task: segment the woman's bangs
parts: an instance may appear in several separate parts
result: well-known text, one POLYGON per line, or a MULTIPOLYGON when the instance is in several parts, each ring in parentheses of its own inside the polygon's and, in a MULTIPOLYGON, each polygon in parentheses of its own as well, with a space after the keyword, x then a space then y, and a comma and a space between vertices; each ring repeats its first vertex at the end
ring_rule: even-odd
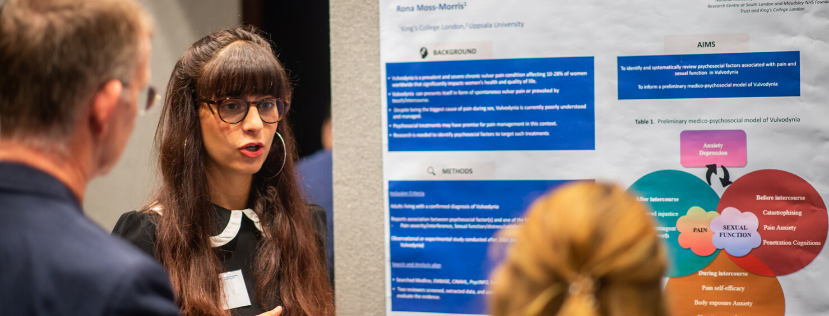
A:
POLYGON ((271 95, 278 98, 287 99, 285 88, 287 79, 282 68, 271 51, 246 42, 236 42, 227 47, 205 66, 204 72, 197 88, 201 98, 208 98, 213 99, 221 97, 257 96, 271 95))

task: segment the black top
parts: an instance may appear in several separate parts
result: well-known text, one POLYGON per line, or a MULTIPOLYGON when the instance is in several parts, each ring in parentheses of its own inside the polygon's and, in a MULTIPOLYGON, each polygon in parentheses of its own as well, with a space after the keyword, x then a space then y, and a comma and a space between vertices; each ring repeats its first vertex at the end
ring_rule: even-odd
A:
MULTIPOLYGON (((251 305, 237 308, 232 310, 232 314, 244 316, 263 314, 266 310, 261 308, 256 297, 256 284, 253 266, 257 248, 262 239, 262 234, 255 226, 254 222, 247 216, 243 215, 239 231, 231 241, 219 247, 219 257, 224 272, 241 270, 250 300, 251 305)), ((155 257, 155 226, 151 218, 158 215, 132 211, 122 215, 114 227, 112 234, 121 236, 151 256, 155 257)), ((325 210, 316 205, 311 204, 312 221, 315 226, 315 233, 320 249, 325 249, 327 237, 326 218, 325 210)), ((215 229, 216 235, 223 231, 230 221, 232 211, 228 210, 217 205, 213 205, 219 220, 215 229)), ((276 297, 276 306, 267 306, 268 310, 272 309, 281 304, 281 297, 276 297)))
POLYGON ((173 293, 165 272, 158 263, 122 241, 109 235, 97 225, 84 216, 80 205, 72 193, 62 182, 41 171, 21 164, 0 163, 0 315, 178 315, 178 309, 173 300, 173 293))

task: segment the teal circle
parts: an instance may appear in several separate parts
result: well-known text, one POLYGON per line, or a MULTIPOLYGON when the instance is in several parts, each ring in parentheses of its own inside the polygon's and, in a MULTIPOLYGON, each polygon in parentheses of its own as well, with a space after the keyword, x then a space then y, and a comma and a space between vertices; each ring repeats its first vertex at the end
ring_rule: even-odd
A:
MULTIPOLYGON (((717 194, 705 181, 687 172, 674 170, 660 170, 646 175, 638 180, 629 188, 629 192, 635 195, 651 209, 651 214, 657 226, 676 228, 677 221, 681 216, 685 216, 690 208, 696 206, 700 207, 707 211, 716 211, 719 198, 717 194), (679 200, 668 202, 655 200, 651 198, 676 198, 679 200), (675 216, 659 216, 658 213, 672 213, 679 214, 675 216)), ((694 254, 691 249, 685 249, 680 246, 678 240, 679 232, 675 230, 666 232, 658 231, 660 235, 667 233, 669 237, 661 239, 665 242, 669 262, 668 277, 679 277, 695 273, 709 264, 718 255, 719 249, 710 255, 704 257, 694 254)))

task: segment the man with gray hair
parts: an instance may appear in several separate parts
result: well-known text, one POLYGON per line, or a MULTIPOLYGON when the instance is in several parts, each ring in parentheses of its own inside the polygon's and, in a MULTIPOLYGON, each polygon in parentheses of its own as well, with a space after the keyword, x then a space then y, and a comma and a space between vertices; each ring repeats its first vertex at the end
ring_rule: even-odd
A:
POLYGON ((132 0, 8 0, 0 9, 0 315, 178 315, 167 275, 159 264, 125 243, 114 238, 83 215, 81 205, 87 183, 97 176, 106 174, 118 160, 134 127, 136 112, 149 107, 155 99, 153 89, 146 90, 147 102, 137 102, 147 85, 152 22, 140 6, 132 0))

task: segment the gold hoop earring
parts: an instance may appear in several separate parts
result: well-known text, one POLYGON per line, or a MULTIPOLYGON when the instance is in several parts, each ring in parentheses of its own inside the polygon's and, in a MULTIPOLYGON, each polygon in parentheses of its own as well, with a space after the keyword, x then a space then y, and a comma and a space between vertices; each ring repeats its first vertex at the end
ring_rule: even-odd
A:
POLYGON ((279 174, 280 174, 284 167, 286 162, 287 152, 287 151, 284 139, 281 135, 281 134, 277 132, 276 135, 278 136, 282 143, 283 151, 283 161, 282 165, 277 173, 270 177, 266 178, 268 180, 272 179, 278 175, 279 174))

